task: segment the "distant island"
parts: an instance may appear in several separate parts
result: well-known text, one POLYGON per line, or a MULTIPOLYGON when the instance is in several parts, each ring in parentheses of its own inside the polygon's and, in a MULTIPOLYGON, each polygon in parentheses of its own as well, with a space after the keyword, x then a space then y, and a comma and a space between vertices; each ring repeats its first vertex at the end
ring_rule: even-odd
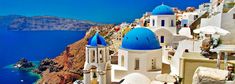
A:
POLYGON ((10 15, 8 16, 0 16, 0 26, 3 27, 7 28, 8 30, 15 31, 34 31, 51 30, 61 30, 78 31, 87 31, 92 26, 102 25, 102 24, 89 21, 79 20, 64 18, 57 17, 51 16, 34 16, 30 17, 17 15, 10 15))

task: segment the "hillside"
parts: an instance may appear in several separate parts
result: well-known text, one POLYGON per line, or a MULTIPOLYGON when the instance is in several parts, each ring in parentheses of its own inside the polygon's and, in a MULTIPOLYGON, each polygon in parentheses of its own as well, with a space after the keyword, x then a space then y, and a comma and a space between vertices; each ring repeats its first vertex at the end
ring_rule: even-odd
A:
MULTIPOLYGON (((49 64, 50 66, 46 69, 41 72, 42 78, 37 82, 40 84, 72 84, 72 82, 78 79, 81 79, 82 77, 82 71, 85 61, 85 46, 87 45, 88 41, 89 38, 95 34, 96 30, 99 30, 101 35, 105 36, 110 34, 109 31, 111 31, 114 27, 114 25, 101 25, 103 26, 98 26, 92 27, 88 32, 87 30, 86 36, 82 39, 72 44, 67 46, 66 50, 60 55, 53 59, 52 60, 56 63, 49 64)), ((106 39, 109 39, 109 37, 106 37, 106 39)))
POLYGON ((78 20, 63 18, 51 16, 36 16, 30 17, 15 15, 10 15, 8 16, 0 16, 0 26, 6 27, 8 30, 17 31, 32 31, 49 30, 62 30, 79 31, 83 31, 90 30, 88 29, 92 26, 102 25, 100 24, 88 21, 78 20))

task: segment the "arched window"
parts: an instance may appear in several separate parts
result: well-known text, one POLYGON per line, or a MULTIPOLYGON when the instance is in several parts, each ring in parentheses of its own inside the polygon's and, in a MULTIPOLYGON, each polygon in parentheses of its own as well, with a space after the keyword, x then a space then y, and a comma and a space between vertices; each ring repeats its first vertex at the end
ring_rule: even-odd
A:
POLYGON ((104 59, 104 54, 102 50, 100 50, 100 62, 103 63, 104 59))

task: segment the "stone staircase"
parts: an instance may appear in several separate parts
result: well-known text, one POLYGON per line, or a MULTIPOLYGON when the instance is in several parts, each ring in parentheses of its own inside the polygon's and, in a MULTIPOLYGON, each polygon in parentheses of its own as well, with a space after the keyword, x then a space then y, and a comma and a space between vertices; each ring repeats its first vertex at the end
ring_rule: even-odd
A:
POLYGON ((207 18, 209 15, 209 13, 208 12, 204 12, 201 16, 198 17, 200 18, 198 18, 191 24, 189 26, 191 30, 191 34, 193 35, 194 34, 193 31, 194 29, 198 28, 201 22, 202 17, 203 18, 207 18))

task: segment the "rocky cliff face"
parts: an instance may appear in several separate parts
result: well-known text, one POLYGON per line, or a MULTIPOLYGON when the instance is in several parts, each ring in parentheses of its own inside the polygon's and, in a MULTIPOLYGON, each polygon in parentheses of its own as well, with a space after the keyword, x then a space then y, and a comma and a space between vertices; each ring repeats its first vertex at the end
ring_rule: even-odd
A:
POLYGON ((37 82, 40 84, 72 84, 75 80, 83 78, 82 77, 82 71, 85 61, 85 46, 87 45, 88 41, 89 38, 95 34, 96 30, 99 30, 101 35, 102 35, 106 37, 107 39, 110 38, 105 36, 109 34, 110 34, 109 32, 113 29, 114 25, 104 25, 102 26, 97 26, 93 27, 87 32, 85 37, 79 41, 76 42, 68 46, 67 46, 66 50, 53 60, 54 64, 56 64, 51 67, 58 66, 62 67, 62 69, 56 69, 59 71, 54 71, 49 69, 51 68, 48 68, 41 72, 42 78, 37 82))
POLYGON ((0 19, 0 25, 4 25, 8 30, 21 31, 30 31, 47 30, 62 30, 79 31, 83 31, 90 30, 88 29, 92 26, 100 25, 100 24, 88 21, 76 20, 72 19, 62 18, 50 16, 36 16, 30 17, 14 15, 10 15, 12 16, 1 16, 0 19))

